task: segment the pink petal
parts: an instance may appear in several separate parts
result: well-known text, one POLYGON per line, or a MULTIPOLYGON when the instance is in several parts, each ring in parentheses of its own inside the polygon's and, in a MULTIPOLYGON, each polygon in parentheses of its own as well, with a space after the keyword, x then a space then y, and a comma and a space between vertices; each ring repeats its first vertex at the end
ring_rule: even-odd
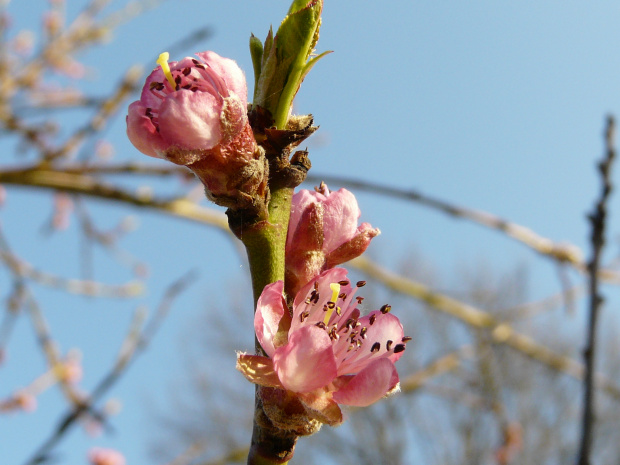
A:
POLYGON ((129 106, 126 120, 127 126, 127 133, 128 137, 134 146, 141 152, 149 156, 159 158, 163 158, 163 151, 167 148, 167 144, 163 140, 161 136, 157 131, 151 120, 145 115, 146 107, 139 101, 135 101, 129 106))
POLYGON ((330 338, 326 331, 315 326, 306 326, 290 334, 288 344, 277 349, 273 356, 274 367, 283 386, 290 391, 301 393, 311 391, 327 385, 336 377, 337 369, 330 338))
POLYGON ((324 203, 324 220, 323 225, 325 233, 325 241, 323 245, 323 250, 327 252, 334 250, 342 244, 350 239, 355 235, 357 228, 357 223, 361 213, 354 195, 345 189, 341 189, 336 192, 331 192, 324 203))
POLYGON ((243 106, 247 106, 247 87, 244 73, 234 60, 222 57, 216 53, 211 51, 204 52, 195 54, 206 62, 224 81, 229 89, 237 95, 245 105, 243 106))
POLYGON ((276 348, 286 343, 286 337, 291 324, 291 320, 286 302, 282 294, 283 290, 283 281, 278 282, 267 285, 258 299, 254 322, 254 327, 257 338, 261 346, 270 357, 274 354, 276 348))
POLYGON ((166 99, 161 105, 159 117, 159 125, 161 136, 172 145, 187 149, 209 150, 220 142, 222 135, 221 118, 222 102, 209 93, 205 92, 193 92, 189 90, 182 89, 168 95, 166 99))
POLYGON ((345 242, 335 249, 328 252, 325 265, 327 269, 339 265, 359 256, 366 250, 373 238, 380 234, 380 230, 376 228, 372 228, 369 223, 362 223, 352 238, 345 242))
POLYGON ((356 375, 350 378, 350 381, 333 394, 333 399, 340 404, 362 407, 370 405, 383 397, 397 386, 399 379, 398 374, 394 365, 388 358, 383 358, 374 361, 356 375))
POLYGON ((274 369, 273 362, 270 358, 257 355, 251 355, 238 353, 237 356, 237 361, 236 368, 251 382, 262 386, 283 388, 274 369))

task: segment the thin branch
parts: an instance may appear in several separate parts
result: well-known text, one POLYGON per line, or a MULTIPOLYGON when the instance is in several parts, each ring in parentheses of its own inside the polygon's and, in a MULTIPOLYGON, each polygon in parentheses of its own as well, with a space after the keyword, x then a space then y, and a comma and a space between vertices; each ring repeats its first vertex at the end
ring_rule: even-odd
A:
MULTIPOLYGON (((587 272, 587 267, 582 258, 582 253, 577 246, 566 243, 557 243, 536 233, 528 228, 501 218, 487 212, 466 208, 425 195, 417 191, 404 189, 338 176, 308 174, 306 181, 317 184, 322 181, 336 185, 340 185, 360 190, 415 202, 425 206, 430 207, 456 218, 465 219, 486 227, 502 232, 532 249, 544 256, 551 258, 561 263, 566 263, 570 264, 581 272, 587 272)), ((618 273, 612 270, 602 269, 599 271, 605 280, 620 282, 618 273)))
MULTIPOLYGON (((68 411, 62 416, 58 426, 36 451, 26 465, 39 465, 48 459, 51 451, 61 440, 64 436, 82 415, 93 412, 93 406, 119 379, 126 371, 132 362, 146 349, 168 313, 174 300, 195 278, 195 274, 190 272, 169 286, 164 295, 155 313, 149 322, 141 332, 135 331, 139 326, 135 320, 122 347, 116 362, 110 371, 99 382, 88 397, 78 406, 68 411)), ((95 412, 95 417, 99 420, 103 420, 103 416, 95 412)))
POLYGON ((605 242, 605 233, 607 210, 607 204, 612 188, 610 172, 615 156, 614 140, 615 130, 615 122, 613 117, 609 116, 607 120, 607 127, 605 133, 606 153, 604 158, 598 166, 602 187, 600 196, 595 205, 594 210, 588 217, 592 228, 591 237, 592 255, 588 264, 589 280, 589 293, 590 297, 588 326, 587 331, 587 343, 584 353, 585 370, 582 427, 582 432, 578 463, 580 465, 590 465, 590 457, 594 424, 595 392, 594 382, 597 321, 601 305, 604 300, 599 291, 599 281, 598 272, 600 264, 600 258, 605 242))

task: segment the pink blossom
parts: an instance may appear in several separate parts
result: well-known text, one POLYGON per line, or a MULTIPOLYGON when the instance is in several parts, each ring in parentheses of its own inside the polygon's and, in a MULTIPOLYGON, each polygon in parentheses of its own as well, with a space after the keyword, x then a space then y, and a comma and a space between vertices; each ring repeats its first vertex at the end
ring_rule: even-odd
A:
POLYGON ((89 451, 88 456, 89 460, 92 465, 125 465, 126 461, 124 456, 119 452, 111 449, 99 448, 93 448, 89 451))
POLYGON ((316 191, 301 190, 293 196, 286 248, 286 272, 287 294, 294 295, 308 281, 324 271, 361 255, 366 249, 372 239, 380 233, 379 229, 373 228, 368 222, 357 226, 361 213, 354 195, 345 188, 333 193, 322 183, 316 191))
POLYGON ((160 55, 159 65, 147 78, 140 99, 129 106, 127 120, 127 133, 130 140, 138 150, 147 155, 164 159, 191 169, 207 188, 207 196, 217 204, 232 208, 252 208, 265 210, 268 199, 266 164, 264 152, 257 144, 247 117, 247 88, 244 74, 234 61, 220 56, 213 52, 196 53, 197 59, 187 57, 178 62, 167 62, 167 53, 160 55))
MULTIPOLYGON (((293 305, 292 318, 282 294, 283 286, 282 280, 266 286, 258 301, 254 324, 257 338, 268 357, 258 355, 238 354, 237 368, 251 382, 270 388, 277 388, 291 393, 300 401, 309 417, 324 423, 336 425, 342 422, 342 414, 338 404, 362 407, 369 405, 397 389, 399 380, 394 364, 401 356, 410 338, 404 336, 401 322, 390 313, 390 306, 385 306, 362 317, 356 305, 362 300, 354 297, 356 290, 365 283, 360 282, 354 288, 347 279, 347 270, 335 268, 325 272, 304 286, 296 296, 293 305)), ((267 389, 268 396, 273 398, 274 394, 267 389)), ((270 401, 263 396, 263 403, 270 401)), ((270 418, 275 424, 279 419, 270 418)))
POLYGON ((144 154, 155 157, 166 158, 166 152, 173 148, 188 150, 210 150, 218 145, 232 141, 242 132, 247 122, 247 88, 244 74, 234 61, 220 56, 213 52, 209 51, 196 54, 198 59, 187 57, 178 62, 167 63, 165 53, 160 58, 160 65, 147 77, 140 99, 129 106, 127 121, 127 131, 130 141, 144 154))

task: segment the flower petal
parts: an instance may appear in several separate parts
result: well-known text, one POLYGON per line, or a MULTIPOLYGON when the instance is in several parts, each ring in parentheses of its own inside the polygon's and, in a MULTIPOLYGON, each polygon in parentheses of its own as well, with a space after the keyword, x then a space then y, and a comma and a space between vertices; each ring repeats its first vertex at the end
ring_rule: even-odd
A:
POLYGON ((323 246, 324 251, 328 252, 334 250, 342 244, 348 241, 355 235, 357 228, 357 222, 361 213, 354 195, 346 189, 342 188, 336 192, 331 192, 324 203, 324 212, 323 229, 331 233, 325 235, 325 240, 323 246))
POLYGON ((274 367, 283 386, 290 391, 301 393, 311 391, 327 385, 336 377, 337 368, 330 337, 325 330, 315 326, 306 326, 290 334, 287 345, 277 348, 273 356, 274 367))
POLYGON ((209 150, 220 142, 222 135, 221 116, 223 101, 206 92, 193 92, 184 88, 168 95, 161 105, 159 117, 159 125, 161 136, 172 145, 185 149, 209 150))
POLYGON ((395 388, 399 381, 399 377, 393 362, 386 358, 382 358, 372 362, 356 375, 349 379, 351 380, 333 394, 333 399, 340 404, 362 407, 370 405, 383 397, 395 388))
POLYGON ((244 106, 247 106, 247 87, 244 73, 234 60, 222 57, 213 51, 200 52, 195 54, 206 62, 224 81, 229 90, 231 90, 237 94, 244 104, 244 106))
POLYGON ((253 355, 238 353, 237 358, 236 368, 251 382, 262 386, 283 388, 274 369, 273 362, 270 358, 257 355, 253 355))
POLYGON ((126 120, 127 126, 127 135, 134 146, 141 152, 149 156, 159 158, 163 158, 162 154, 167 146, 164 142, 150 118, 146 117, 146 107, 139 101, 135 101, 129 106, 126 120))
POLYGON ((266 286, 258 299, 254 322, 254 327, 257 338, 261 346, 269 356, 273 356, 276 348, 286 343, 287 334, 291 324, 291 320, 286 303, 282 294, 283 290, 283 282, 279 281, 266 286))

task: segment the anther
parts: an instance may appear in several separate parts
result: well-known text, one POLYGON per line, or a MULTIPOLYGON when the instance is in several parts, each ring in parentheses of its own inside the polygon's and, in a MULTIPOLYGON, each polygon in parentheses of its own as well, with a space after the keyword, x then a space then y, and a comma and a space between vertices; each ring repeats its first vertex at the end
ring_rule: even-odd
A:
POLYGON ((358 297, 360 296, 356 297, 357 303, 360 304, 363 302, 364 298, 365 297, 358 297))
POLYGON ((391 309, 391 305, 385 304, 380 309, 381 313, 383 314, 387 314, 391 309))
POLYGON ((303 323, 306 318, 308 318, 309 314, 309 312, 305 311, 300 314, 300 321, 303 323))
POLYGON ((346 286, 350 284, 349 281, 345 280, 341 280, 343 281, 339 281, 338 284, 342 286, 346 286))
POLYGON ((191 69, 188 67, 187 67, 182 70, 182 74, 185 76, 187 76, 191 73, 191 69))
POLYGON ((371 350, 372 353, 375 353, 379 351, 380 349, 380 344, 379 342, 375 342, 372 347, 371 350))
POLYGON ((334 309, 336 306, 335 302, 329 301, 330 302, 326 302, 328 303, 326 304, 329 309, 334 309))
POLYGON ((338 316, 341 316, 342 312, 341 313, 341 309, 338 305, 336 308, 336 312, 338 316))
POLYGON ((406 347, 404 344, 397 344, 394 348, 394 354, 399 353, 404 351, 406 347))
POLYGON ((363 327, 360 331, 360 335, 362 339, 365 339, 368 328, 367 327, 363 327))
POLYGON ((366 281, 359 281, 356 283, 356 287, 360 288, 361 287, 365 286, 366 285, 366 281))
POLYGON ((319 322, 314 325, 322 329, 326 330, 327 328, 326 324, 323 322, 319 322))
POLYGON ((345 300, 347 296, 347 294, 345 293, 340 293, 338 296, 339 299, 345 300))
POLYGON ((406 344, 408 342, 412 340, 412 337, 406 336, 404 337, 403 337, 401 341, 406 344))
POLYGON ((370 325, 373 325, 376 320, 376 314, 372 314, 370 317, 369 322, 370 325))
POLYGON ((391 347, 393 343, 393 341, 392 340, 388 340, 386 344, 386 350, 389 351, 390 351, 391 347))

